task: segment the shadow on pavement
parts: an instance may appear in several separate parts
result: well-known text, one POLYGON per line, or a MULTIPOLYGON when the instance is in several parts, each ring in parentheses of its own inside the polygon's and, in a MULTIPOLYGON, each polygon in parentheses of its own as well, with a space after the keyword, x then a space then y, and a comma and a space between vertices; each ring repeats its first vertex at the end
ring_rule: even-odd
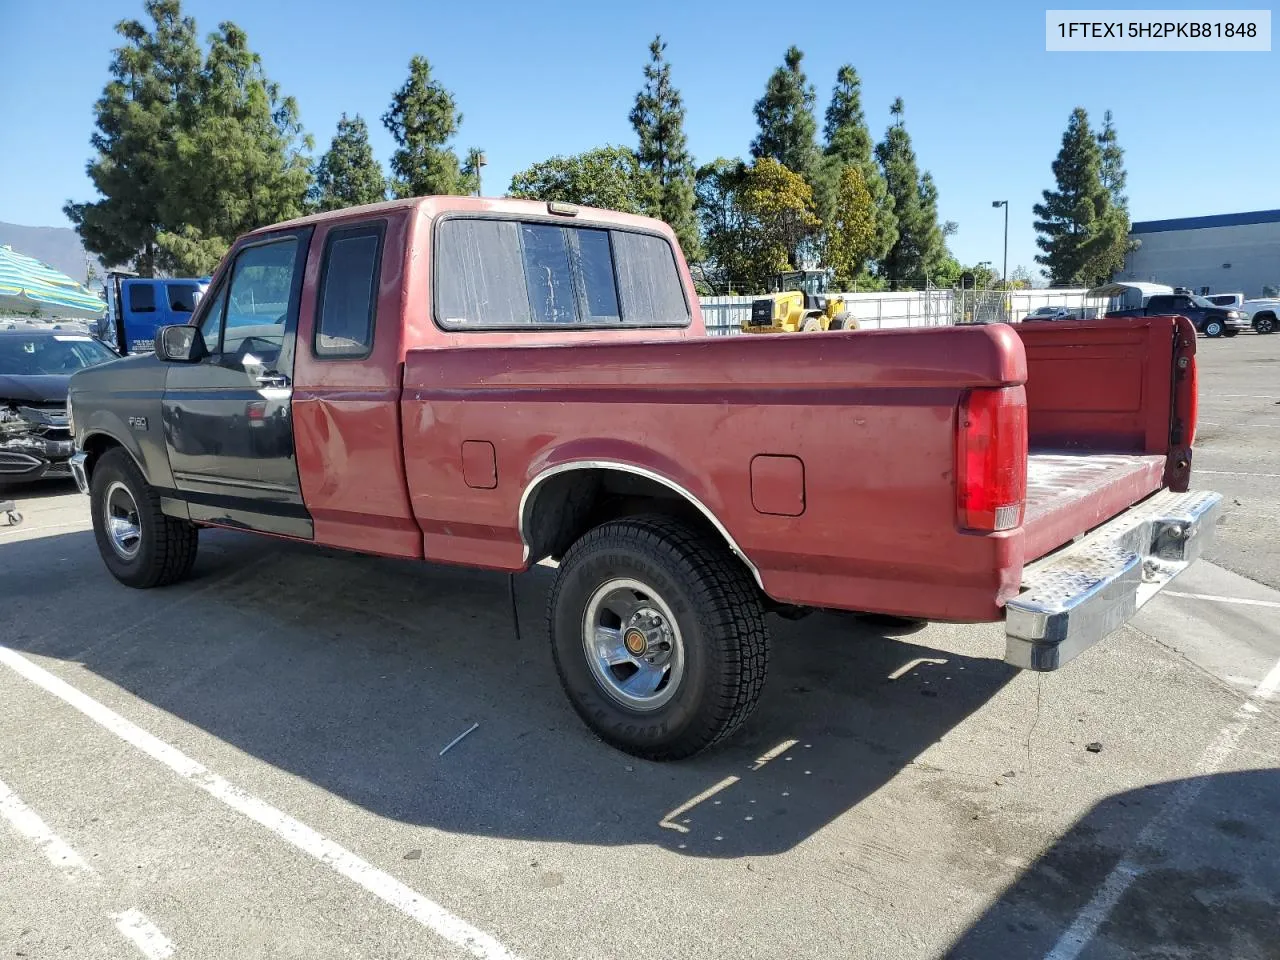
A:
POLYGON ((600 744, 578 720, 559 688, 545 632, 545 599, 553 572, 542 568, 517 578, 521 639, 515 638, 504 576, 425 564, 375 559, 249 536, 205 531, 195 575, 189 582, 159 591, 136 592, 115 584, 103 567, 89 531, 0 543, 0 596, 6 597, 4 642, 21 651, 82 663, 93 672, 229 744, 384 817, 460 833, 593 844, 655 844, 692 855, 732 857, 788 851, 871 794, 1000 690, 1017 672, 997 660, 967 658, 896 638, 853 618, 821 614, 794 623, 771 617, 775 654, 761 707, 740 733, 721 748, 684 763, 659 765, 637 760, 600 744), (440 748, 477 721, 481 727, 441 758, 440 748))
POLYGON ((1260 769, 1166 782, 1112 796, 1097 805, 1035 862, 1003 894, 944 956, 958 960, 987 960, 994 957, 1044 957, 1069 928, 1124 856, 1140 870, 1081 953, 1082 960, 1121 958, 1272 960, 1280 956, 1280 769, 1260 769), (1164 809, 1155 829, 1143 830, 1164 809))

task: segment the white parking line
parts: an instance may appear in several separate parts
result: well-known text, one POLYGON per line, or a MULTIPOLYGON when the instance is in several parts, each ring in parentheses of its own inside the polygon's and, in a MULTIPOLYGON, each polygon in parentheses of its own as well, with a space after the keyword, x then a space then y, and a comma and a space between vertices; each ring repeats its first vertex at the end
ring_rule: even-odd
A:
POLYGON ((1273 608, 1280 608, 1280 602, 1274 601, 1252 599, 1190 593, 1168 590, 1163 590, 1163 595, 1168 596, 1231 604, 1258 606, 1273 608))
POLYGON ((68 875, 92 875, 95 871, 80 855, 56 835, 39 816, 24 803, 4 782, 0 780, 0 815, 22 836, 31 841, 52 864, 68 875))
POLYGON ((1195 468, 1194 473, 1198 475, 1242 476, 1275 479, 1280 478, 1280 474, 1276 473, 1261 473, 1241 471, 1229 471, 1207 470, 1195 468))
MULTIPOLYGON (((40 817, 4 783, 0 780, 0 814, 19 834, 32 842, 51 863, 67 876, 98 879, 97 873, 82 856, 56 835, 40 817)), ((135 908, 110 915, 120 933, 136 945, 147 960, 166 960, 176 952, 173 943, 144 915, 135 908)))
POLYGON ((443 939, 484 960, 516 960, 516 956, 500 942, 298 820, 235 785, 10 648, 0 645, 0 661, 34 684, 57 697, 109 731, 234 810, 255 821, 282 840, 350 880, 443 939))
POLYGON ((1196 798, 1205 786, 1208 776, 1218 771, 1233 751, 1260 711, 1255 701, 1270 699, 1280 686, 1280 662, 1277 662, 1206 749, 1196 765, 1196 778, 1181 781, 1165 803, 1139 834, 1135 841, 1105 879, 1098 891, 1046 955, 1045 960, 1075 960, 1090 942, 1134 880, 1144 872, 1145 853, 1164 847, 1165 834, 1175 825, 1176 819, 1196 798))
POLYGON ((130 909, 111 916, 121 934, 134 943, 147 960, 166 960, 174 954, 175 948, 173 944, 146 916, 136 909, 130 909))

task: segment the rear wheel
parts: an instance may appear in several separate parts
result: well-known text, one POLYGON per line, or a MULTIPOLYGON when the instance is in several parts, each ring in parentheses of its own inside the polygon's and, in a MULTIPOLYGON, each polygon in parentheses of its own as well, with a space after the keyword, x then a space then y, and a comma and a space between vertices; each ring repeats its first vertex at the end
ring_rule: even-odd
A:
POLYGON ((685 759, 733 733, 754 709, 763 688, 768 656, 768 639, 760 598, 744 567, 723 545, 685 524, 661 515, 607 523, 589 532, 569 549, 561 563, 549 603, 548 616, 553 655, 562 684, 579 717, 605 742, 630 754, 657 761, 685 759))
POLYGON ((1277 328, 1277 319, 1275 315, 1270 313, 1257 315, 1253 320, 1253 327, 1256 332, 1260 334, 1269 334, 1275 332, 1277 328))
POLYGON ((853 318, 846 311, 837 314, 832 320, 829 326, 829 330, 854 330, 858 329, 857 321, 853 318))
POLYGON ((820 315, 812 314, 805 318, 801 328, 803 332, 821 332, 823 328, 820 315))
POLYGON ((1206 323, 1204 330, 1205 335, 1210 338, 1217 338, 1223 335, 1224 330, 1224 326, 1221 321, 1215 320, 1211 320, 1206 323))
POLYGON ((100 553, 108 569, 117 580, 131 587, 146 588, 170 584, 186 578, 195 562, 199 533, 193 524, 167 516, 161 511, 159 495, 146 481, 133 459, 125 450, 117 448, 104 453, 93 470, 90 492, 93 528, 100 553))

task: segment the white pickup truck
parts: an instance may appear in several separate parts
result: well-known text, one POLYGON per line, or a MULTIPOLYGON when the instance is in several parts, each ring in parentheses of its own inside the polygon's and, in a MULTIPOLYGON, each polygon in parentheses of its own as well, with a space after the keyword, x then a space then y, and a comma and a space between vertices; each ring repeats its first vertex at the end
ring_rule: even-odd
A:
POLYGON ((1264 298, 1247 300, 1239 307, 1248 317, 1255 332, 1262 334, 1273 333, 1280 329, 1280 298, 1264 298))

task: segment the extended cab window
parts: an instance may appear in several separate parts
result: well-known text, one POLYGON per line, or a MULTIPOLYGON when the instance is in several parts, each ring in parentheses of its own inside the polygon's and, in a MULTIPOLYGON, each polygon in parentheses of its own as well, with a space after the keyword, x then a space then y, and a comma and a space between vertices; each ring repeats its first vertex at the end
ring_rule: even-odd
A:
POLYGON ((365 226, 333 231, 326 241, 314 344, 314 353, 321 358, 367 357, 372 345, 376 307, 377 281, 382 233, 381 226, 365 226))
POLYGON ((476 329, 533 326, 683 326, 691 319, 670 243, 660 236, 596 227, 458 217, 443 220, 437 227, 435 288, 437 320, 446 329, 476 329))
POLYGON ((147 283, 138 283, 129 285, 129 310, 134 313, 149 312, 154 312, 156 308, 155 293, 154 285, 147 283))
POLYGON ((275 358, 282 347, 293 281, 297 244, 296 238, 289 238, 246 248, 240 253, 235 264, 225 309, 221 351, 224 355, 249 352, 264 360, 275 358))

